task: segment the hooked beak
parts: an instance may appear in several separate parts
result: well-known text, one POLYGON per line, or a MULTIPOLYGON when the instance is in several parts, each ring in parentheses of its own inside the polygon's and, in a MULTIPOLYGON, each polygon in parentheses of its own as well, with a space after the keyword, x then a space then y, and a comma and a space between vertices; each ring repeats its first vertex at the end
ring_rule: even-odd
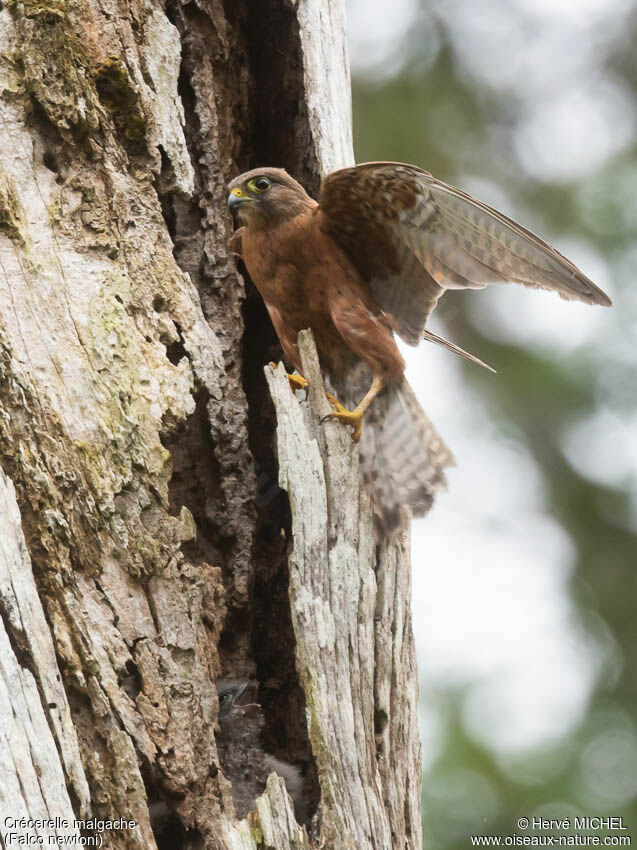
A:
POLYGON ((251 681, 244 684, 240 689, 234 699, 234 705, 246 716, 258 715, 260 711, 260 705, 255 701, 258 693, 258 682, 251 681))
POLYGON ((238 690, 235 697, 234 702, 235 705, 240 705, 244 706, 256 703, 256 699, 258 691, 258 683, 254 681, 250 681, 243 684, 238 690))
POLYGON ((232 190, 228 196, 227 203, 229 209, 232 213, 243 204, 251 200, 245 196, 240 188, 237 187, 232 190))

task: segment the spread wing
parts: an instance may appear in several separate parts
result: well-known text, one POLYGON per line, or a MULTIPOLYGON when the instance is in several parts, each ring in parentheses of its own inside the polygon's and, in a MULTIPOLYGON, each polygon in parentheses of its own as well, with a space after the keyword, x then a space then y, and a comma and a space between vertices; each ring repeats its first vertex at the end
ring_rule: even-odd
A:
POLYGON ((610 306, 611 300, 573 264, 547 243, 509 218, 463 192, 440 181, 415 166, 381 162, 365 164, 333 172, 323 180, 319 208, 322 214, 322 226, 346 253, 370 288, 374 300, 389 317, 395 330, 406 342, 415 345, 422 339, 425 323, 446 289, 481 289, 492 283, 515 282, 531 287, 554 290, 563 298, 610 306))

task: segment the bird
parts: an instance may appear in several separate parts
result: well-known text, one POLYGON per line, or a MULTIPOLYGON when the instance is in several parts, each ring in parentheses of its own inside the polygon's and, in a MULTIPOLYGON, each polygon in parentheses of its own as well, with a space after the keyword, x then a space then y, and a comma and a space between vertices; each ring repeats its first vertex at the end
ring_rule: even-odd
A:
POLYGON ((329 417, 352 427, 359 446, 361 476, 370 493, 380 536, 390 535, 402 529, 410 516, 422 516, 431 506, 435 492, 446 486, 445 469, 454 463, 453 455, 418 403, 404 376, 405 362, 396 342, 396 335, 413 347, 426 338, 472 359, 478 359, 428 331, 425 324, 446 289, 481 289, 492 283, 516 282, 530 287, 555 291, 564 299, 609 306, 610 298, 557 250, 512 219, 414 165, 392 162, 372 162, 337 170, 323 177, 318 202, 283 168, 263 167, 240 174, 229 183, 227 203, 239 225, 229 241, 230 252, 240 256, 268 311, 287 361, 298 374, 290 377, 294 386, 304 386, 303 369, 296 337, 301 329, 311 328, 333 409, 329 417))
POLYGON ((237 817, 242 818, 255 808, 255 799, 264 792, 269 774, 274 772, 284 779, 288 793, 292 799, 297 820, 301 823, 305 822, 306 812, 303 775, 299 766, 280 760, 264 750, 261 740, 265 720, 261 706, 257 701, 259 682, 242 679, 220 679, 216 684, 219 702, 217 745, 220 763, 225 776, 231 781, 232 795, 237 817))

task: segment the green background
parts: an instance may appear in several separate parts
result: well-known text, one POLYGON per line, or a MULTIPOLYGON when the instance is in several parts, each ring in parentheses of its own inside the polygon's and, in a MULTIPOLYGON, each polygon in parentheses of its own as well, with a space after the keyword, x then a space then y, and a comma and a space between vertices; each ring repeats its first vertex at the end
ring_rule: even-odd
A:
MULTIPOLYGON (((591 652, 578 655, 580 665, 597 665, 593 686, 580 699, 579 712, 538 738, 498 742, 498 723, 491 710, 481 735, 465 710, 475 688, 490 684, 479 672, 430 681, 426 646, 420 642, 421 696, 425 716, 424 847, 453 850, 470 846, 469 836, 524 834, 515 824, 519 817, 623 816, 628 832, 603 832, 599 835, 631 835, 637 843, 637 611, 637 384, 634 365, 637 336, 637 240, 637 150, 634 133, 637 80, 637 13, 628 3, 479 3, 350 3, 355 148, 357 161, 384 159, 415 163, 504 210, 563 250, 612 295, 615 307, 564 347, 549 335, 533 335, 537 313, 529 330, 525 313, 527 301, 507 298, 501 333, 491 306, 501 293, 444 296, 458 306, 446 331, 455 341, 498 368, 497 379, 472 365, 455 365, 468 396, 454 400, 459 410, 478 396, 501 433, 510 434, 530 452, 540 477, 541 509, 561 526, 571 544, 571 563, 565 583, 570 607, 561 641, 574 629, 591 652)), ((553 294, 533 293, 555 335, 570 333, 550 322, 553 294)), ((414 569, 445 570, 439 561, 419 565, 415 549, 414 569)), ((549 672, 557 690, 564 671, 558 666, 549 672)), ((426 541, 427 525, 438 522, 434 510, 417 538, 426 541)), ((542 599, 530 616, 542 620, 542 599)), ((503 623, 501 641, 515 637, 503 623)), ((516 478, 514 462, 502 474, 516 478)), ((488 569, 483 593, 490 595, 488 569)), ((503 707, 502 728, 510 719, 503 707)), ((447 595, 439 605, 455 604, 447 595)))

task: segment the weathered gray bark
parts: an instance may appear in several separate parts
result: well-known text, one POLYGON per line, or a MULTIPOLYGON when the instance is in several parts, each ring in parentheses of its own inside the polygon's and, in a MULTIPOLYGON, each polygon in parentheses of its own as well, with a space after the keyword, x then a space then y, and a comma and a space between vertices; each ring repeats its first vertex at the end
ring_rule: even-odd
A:
POLYGON ((395 848, 420 848, 420 752, 416 718, 417 678, 409 605, 411 592, 407 536, 374 546, 373 519, 367 494, 359 487, 358 450, 347 431, 334 422, 321 424, 321 418, 330 412, 311 335, 305 331, 299 336, 305 375, 310 382, 309 405, 294 404, 283 365, 268 377, 277 412, 280 480, 290 496, 294 547, 290 555, 290 599, 297 646, 297 663, 308 706, 308 729, 321 787, 321 836, 328 847, 395 848))
MULTIPOLYGON (((316 425, 324 401, 310 341, 303 343, 312 389, 308 405, 294 398, 282 373, 267 376, 276 406, 277 427, 261 369, 278 350, 262 306, 237 273, 224 248, 230 227, 224 204, 224 185, 234 173, 261 162, 285 166, 314 189, 320 173, 352 161, 343 0, 189 3, 172 0, 166 9, 143 2, 19 0, 0 11, 0 464, 0 770, 9 779, 0 794, 0 817, 128 819, 138 826, 101 833, 105 846, 117 848, 420 847, 416 679, 409 610, 409 572, 406 540, 374 547, 369 506, 358 488, 356 447, 336 424, 316 425), (214 734, 217 706, 214 683, 219 675, 259 675, 272 751, 306 765, 308 794, 319 813, 308 835, 296 824, 282 781, 273 775, 253 817, 236 823, 229 784, 218 767, 214 734), (292 507, 276 488, 276 451, 283 485, 292 507)), ((74 834, 76 826, 39 827, 40 834, 74 834)))

